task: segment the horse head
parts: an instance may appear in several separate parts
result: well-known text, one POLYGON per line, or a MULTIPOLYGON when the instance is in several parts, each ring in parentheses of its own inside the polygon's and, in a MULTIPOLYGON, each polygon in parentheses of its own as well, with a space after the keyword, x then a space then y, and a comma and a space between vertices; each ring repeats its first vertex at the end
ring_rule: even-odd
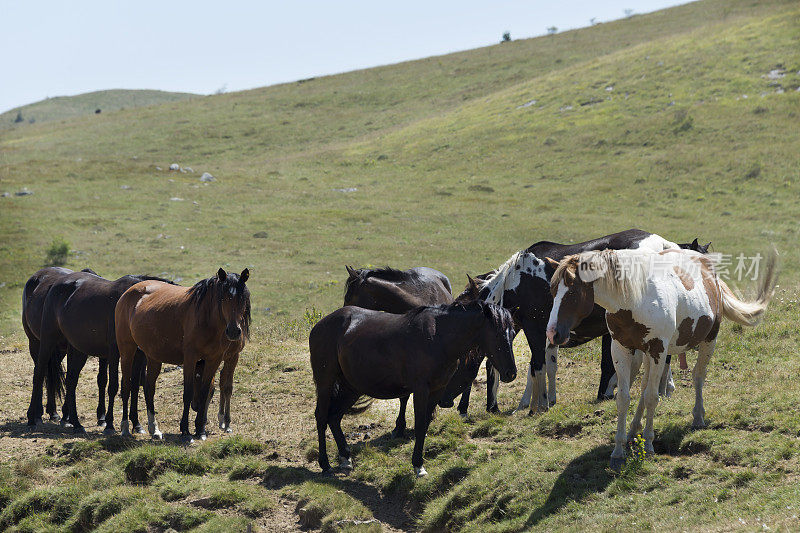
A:
POLYGON ((249 290, 246 285, 249 275, 249 271, 246 267, 240 274, 228 273, 220 267, 213 281, 217 288, 216 294, 219 299, 219 308, 226 325, 225 334, 228 340, 236 341, 249 338, 250 313, 251 309, 249 290))
POLYGON ((478 339, 479 349, 485 354, 492 364, 500 373, 501 382, 512 382, 516 376, 516 367, 512 345, 515 334, 513 319, 509 311, 502 307, 484 302, 479 303, 484 318, 483 325, 479 330, 478 339))

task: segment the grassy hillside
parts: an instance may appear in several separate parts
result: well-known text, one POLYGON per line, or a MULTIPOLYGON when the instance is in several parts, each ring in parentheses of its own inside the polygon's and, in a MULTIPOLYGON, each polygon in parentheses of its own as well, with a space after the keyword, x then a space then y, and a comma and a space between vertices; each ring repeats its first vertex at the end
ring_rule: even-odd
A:
POLYGON ((95 114, 98 108, 103 112, 117 111, 121 109, 142 107, 183 100, 198 96, 193 94, 152 90, 135 90, 115 89, 88 93, 72 96, 51 97, 41 101, 15 108, 0 114, 0 129, 8 129, 38 122, 43 123, 74 118, 75 117, 95 114), (20 113, 22 117, 22 122, 15 122, 20 113))
MULTIPOLYGON (((677 527, 682 529, 797 528, 800 417, 797 379, 800 204, 798 114, 800 110, 800 10, 795 2, 705 1, 566 33, 406 63, 259 89, 0 131, 0 191, 13 194, 0 200, 0 341, 10 368, 0 384, 8 400, 1 408, 0 448, 14 463, 1 472, 1 524, 35 528, 63 518, 115 531, 122 523, 184 528, 214 519, 207 509, 226 508, 226 517, 266 529, 287 527, 504 530, 589 528, 595 530, 677 527), (410 443, 388 439, 395 407, 390 401, 345 422, 348 438, 357 443, 354 474, 321 481, 315 474, 312 387, 305 340, 313 309, 329 312, 341 303, 345 265, 436 266, 460 288, 466 273, 483 273, 536 240, 577 241, 636 226, 675 240, 712 240, 717 252, 752 255, 774 243, 781 253, 781 285, 765 325, 751 331, 724 324, 705 392, 711 428, 694 433, 689 428, 693 396, 688 375, 681 375, 675 397, 661 404, 656 419, 656 458, 618 478, 606 470, 616 409, 613 404, 594 404, 599 345, 562 352, 559 405, 535 418, 482 415, 480 388, 467 423, 446 412, 434 422, 427 454, 431 478, 416 483, 410 474, 410 443), (243 357, 234 392, 236 432, 261 443, 217 458, 221 438, 190 452, 185 464, 172 443, 158 448, 138 440, 133 451, 92 433, 88 444, 64 437, 56 427, 30 434, 22 427, 31 365, 18 317, 21 289, 57 237, 71 244, 67 267, 90 266, 108 278, 130 272, 162 274, 189 284, 225 268, 251 268, 255 334, 243 357), (73 515, 71 504, 86 509, 105 496, 141 500, 135 512, 73 515), (152 463, 162 465, 144 482, 126 478, 128 469, 152 463), (198 176, 207 170, 218 180, 201 184, 198 176), (195 172, 168 171, 171 162, 195 172), (13 196, 26 187, 33 195, 13 196), (183 485, 180 495, 166 488, 183 485)), ((163 375, 156 400, 163 427, 174 444, 179 398, 178 373, 163 375)), ((97 393, 86 370, 79 391, 79 411, 90 416, 97 393)), ((514 406, 525 383, 502 388, 501 407, 514 406)), ((530 358, 522 337, 515 344, 520 367, 530 358)), ((746 292, 752 281, 734 283, 746 292)))

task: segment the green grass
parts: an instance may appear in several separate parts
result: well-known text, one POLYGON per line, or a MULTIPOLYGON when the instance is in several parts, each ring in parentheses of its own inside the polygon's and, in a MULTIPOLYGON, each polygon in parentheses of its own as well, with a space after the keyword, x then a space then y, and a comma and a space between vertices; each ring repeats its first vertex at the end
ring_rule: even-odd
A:
POLYGON ((133 108, 156 105, 188 99, 197 96, 193 94, 152 90, 136 90, 114 89, 110 90, 92 92, 73 96, 64 96, 48 98, 44 100, 15 108, 0 114, 0 130, 16 128, 21 128, 34 123, 43 123, 66 120, 81 116, 94 115, 97 109, 104 113, 133 108), (16 122, 17 117, 21 115, 23 121, 16 122))
MULTIPOLYGON (((589 530, 680 529, 797 529, 800 419, 798 301, 800 193, 798 119, 800 111, 800 11, 794 1, 704 1, 576 31, 417 61, 243 92, 211 96, 0 131, 0 192, 30 188, 32 196, 0 198, 0 348, 28 349, 19 322, 19 301, 26 278, 46 261, 47 249, 59 235, 69 242, 68 268, 90 267, 108 278, 128 273, 162 274, 189 285, 224 268, 252 270, 253 336, 237 368, 233 414, 236 438, 218 438, 190 449, 118 439, 49 440, 49 456, 17 448, 15 460, 0 466, 0 523, 22 530, 59 529, 56 519, 109 531, 160 528, 240 529, 250 523, 339 529, 416 528, 430 530, 510 531, 574 529, 576 523, 589 530), (475 388, 470 420, 440 411, 426 439, 427 479, 415 480, 410 464, 413 441, 390 438, 397 403, 381 404, 343 424, 354 452, 354 472, 322 480, 317 474, 311 378, 306 341, 311 324, 341 304, 346 265, 432 266, 445 272, 458 290, 466 273, 483 273, 538 239, 573 242, 637 226, 677 241, 712 240, 716 252, 754 254, 775 244, 781 254, 781 283, 763 325, 751 330, 723 324, 705 390, 708 430, 690 430, 693 389, 681 373, 674 396, 657 407, 655 455, 619 477, 607 469, 616 417, 614 403, 594 403, 600 343, 564 351, 559 363, 559 404, 537 417, 482 413, 483 391, 475 388), (172 161, 195 169, 195 174, 166 171, 172 161), (203 170, 218 177, 212 184, 198 182, 203 170), (765 78, 776 67, 786 70, 783 79, 765 78)), ((9 428, 25 410, 30 367, 28 354, 12 352, 16 373, 8 382, 9 428)), ((163 431, 177 432, 179 384, 176 372, 161 376, 156 400, 163 431)), ((91 414, 96 393, 91 376, 84 374, 79 390, 79 410, 91 414)), ((523 382, 501 387, 501 407, 517 405, 523 382)), ((515 344, 518 366, 526 365, 530 353, 521 337, 515 344)), ((753 282, 736 283, 747 293, 753 282)))

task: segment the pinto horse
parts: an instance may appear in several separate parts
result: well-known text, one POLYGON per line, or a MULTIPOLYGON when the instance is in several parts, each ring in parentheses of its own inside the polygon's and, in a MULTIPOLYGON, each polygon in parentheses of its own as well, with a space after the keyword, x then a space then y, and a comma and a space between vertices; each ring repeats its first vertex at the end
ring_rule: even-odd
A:
POLYGON ((102 278, 89 270, 78 272, 51 272, 42 276, 46 282, 40 282, 32 292, 28 291, 41 271, 29 280, 24 293, 23 322, 26 332, 38 339, 38 347, 31 400, 27 415, 29 425, 34 426, 42 419, 42 382, 45 372, 52 376, 54 367, 60 368, 60 359, 66 350, 68 359, 64 408, 64 421, 72 424, 74 433, 85 433, 78 417, 75 400, 78 377, 89 355, 99 356, 101 362, 98 383, 100 395, 97 413, 98 425, 105 426, 105 432, 114 433, 113 407, 118 388, 118 368, 119 354, 117 349, 114 324, 114 308, 120 296, 131 286, 144 280, 157 280, 164 283, 172 283, 162 279, 144 275, 136 276, 127 275, 113 281, 102 278), (104 408, 105 371, 108 367, 108 409, 104 408))
MULTIPOLYGON (((348 275, 344 299, 344 306, 354 306, 397 314, 401 314, 420 306, 432 306, 452 303, 451 285, 447 276, 437 270, 426 267, 417 267, 406 270, 399 270, 388 267, 377 269, 355 269, 346 265, 348 275)), ((409 396, 400 397, 400 409, 392 435, 396 438, 404 436, 406 427, 406 409, 409 396)))
POLYGON ((716 272, 712 261, 695 251, 667 250, 658 253, 644 250, 606 250, 587 252, 563 258, 560 263, 548 259, 555 272, 552 277, 551 289, 554 300, 546 331, 548 340, 554 345, 565 344, 572 330, 599 305, 605 309, 605 316, 613 341, 611 346, 613 362, 618 378, 617 406, 618 418, 615 446, 610 460, 612 469, 619 469, 625 460, 625 443, 640 431, 643 409, 647 409, 644 437, 646 453, 653 453, 653 419, 658 400, 658 381, 666 364, 667 355, 697 349, 698 357, 692 374, 696 397, 693 412, 693 427, 705 427, 702 388, 722 318, 726 318, 745 326, 754 326, 761 320, 774 291, 777 275, 775 267, 777 252, 770 253, 755 301, 746 302, 738 299, 716 272), (632 359, 636 350, 643 351, 646 368, 642 380, 642 393, 626 440, 625 427, 629 403, 632 359))
POLYGON ((476 348, 485 353, 499 371, 503 381, 510 382, 517 376, 512 349, 513 326, 510 314, 504 308, 483 302, 476 302, 465 306, 455 304, 432 307, 418 307, 402 315, 381 312, 350 306, 344 307, 326 316, 315 325, 309 336, 310 358, 316 390, 317 401, 315 413, 319 443, 319 465, 324 473, 331 471, 326 449, 326 429, 330 427, 337 445, 341 467, 352 468, 350 451, 341 428, 343 414, 363 411, 369 405, 358 401, 363 396, 384 399, 407 397, 414 394, 415 440, 412 463, 418 477, 427 475, 423 465, 423 451, 425 435, 435 407, 460 358, 476 348))
POLYGON ((146 355, 145 399, 148 417, 148 430, 154 439, 162 439, 163 435, 155 418, 154 400, 155 384, 163 363, 182 365, 184 382, 183 401, 183 412, 180 424, 181 440, 188 445, 194 440, 189 432, 189 409, 193 404, 198 413, 195 422, 195 437, 205 441, 209 395, 217 369, 224 362, 220 377, 220 395, 219 424, 221 429, 230 432, 230 399, 232 392, 234 370, 249 334, 251 305, 249 291, 245 284, 249 277, 249 269, 244 269, 241 274, 229 273, 220 268, 216 275, 201 281, 189 288, 172 285, 158 281, 145 281, 132 286, 120 298, 115 311, 116 334, 122 369, 122 434, 129 437, 128 404, 132 383, 134 357, 138 349, 146 355), (198 367, 202 367, 200 379, 195 378, 198 367), (194 389, 199 387, 199 394, 194 389))
MULTIPOLYGON (((669 249, 687 248, 705 252, 710 243, 704 247, 695 240, 687 244, 676 244, 657 235, 636 228, 580 243, 568 245, 542 241, 516 253, 495 271, 479 276, 477 282, 471 279, 466 289, 455 300, 459 302, 468 302, 480 299, 501 305, 511 310, 517 327, 525 332, 532 354, 526 388, 517 410, 529 407, 531 413, 538 409, 543 411, 556 402, 556 377, 558 348, 546 343, 545 330, 552 303, 548 285, 554 269, 543 260, 544 256, 559 259, 582 251, 609 249, 644 249, 658 251, 669 249), (542 369, 546 369, 547 383, 542 369)), ((610 353, 611 338, 605 325, 603 309, 596 305, 591 314, 578 324, 570 342, 563 347, 575 347, 602 336, 601 377, 597 395, 598 400, 612 398, 614 386, 614 369, 610 353)), ((476 368, 464 367, 454 377, 447 392, 472 382, 477 372, 476 368)), ((487 410, 496 410, 497 377, 487 364, 488 387, 487 410)), ((660 386, 662 394, 669 394, 673 388, 671 374, 668 366, 660 386)))

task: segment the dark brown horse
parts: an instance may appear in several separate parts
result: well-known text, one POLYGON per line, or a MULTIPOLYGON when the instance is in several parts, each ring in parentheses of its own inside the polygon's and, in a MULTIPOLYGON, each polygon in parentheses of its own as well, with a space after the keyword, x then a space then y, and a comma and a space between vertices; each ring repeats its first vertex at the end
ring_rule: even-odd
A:
POLYGON ((220 427, 226 431, 230 429, 230 399, 232 392, 233 374, 240 353, 249 337, 250 317, 250 295, 246 283, 250 272, 246 268, 241 274, 227 273, 221 267, 216 275, 201 281, 190 288, 176 286, 156 281, 146 281, 132 286, 120 299, 115 312, 116 332, 122 371, 122 435, 129 435, 128 402, 131 389, 135 354, 140 349, 146 356, 147 373, 145 385, 145 399, 148 417, 148 430, 154 439, 164 438, 156 421, 153 401, 156 381, 163 363, 182 365, 184 378, 183 411, 180 426, 182 442, 191 443, 193 439, 189 432, 188 411, 193 404, 196 408, 195 437, 205 439, 209 395, 213 385, 213 378, 220 364, 224 362, 220 378, 220 427), (198 369, 201 375, 196 379, 198 369))
MULTIPOLYGON (((397 314, 401 314, 420 306, 432 306, 452 303, 451 286, 448 278, 437 270, 426 267, 418 267, 406 270, 399 270, 388 267, 377 269, 356 269, 346 266, 348 274, 344 299, 344 306, 354 306, 397 314)), ((403 437, 406 427, 406 409, 409 396, 400 397, 400 409, 396 422, 396 426, 392 433, 394 437, 403 437)))
MULTIPOLYGON (((39 355, 41 320, 44 308, 44 301, 51 286, 59 280, 75 271, 60 267, 46 267, 38 271, 28 279, 23 290, 22 307, 22 325, 29 342, 29 349, 32 360, 35 366, 39 355)), ((46 412, 49 416, 51 421, 57 422, 63 419, 57 412, 56 399, 63 397, 64 377, 61 362, 67 351, 67 345, 59 346, 59 356, 51 359, 45 373, 47 400, 46 412)), ((107 379, 107 365, 103 359, 98 374, 99 400, 97 412, 98 423, 105 418, 105 390, 107 379)), ((63 407, 64 420, 66 424, 66 403, 63 407)), ((81 272, 95 273, 90 269, 85 269, 81 272)))
POLYGON ((423 464, 424 438, 434 410, 445 387, 455 370, 458 359, 476 348, 485 353, 499 371, 504 382, 512 381, 516 376, 516 368, 512 351, 513 326, 510 314, 504 308, 483 302, 476 302, 466 306, 455 304, 432 307, 418 307, 402 315, 386 313, 350 306, 344 307, 328 315, 315 325, 309 336, 310 358, 316 388, 317 402, 315 413, 319 443, 319 465, 326 474, 330 469, 326 448, 326 430, 330 425, 339 453, 340 466, 351 467, 350 451, 341 428, 341 419, 345 413, 362 411, 366 406, 356 404, 362 396, 384 399, 414 396, 415 440, 412 462, 418 477, 426 474, 423 464))
POLYGON ((64 408, 65 419, 72 424, 74 432, 84 432, 76 411, 75 392, 79 375, 89 355, 101 357, 101 372, 108 366, 108 408, 103 410, 103 391, 105 383, 98 376, 98 384, 101 390, 97 415, 99 424, 106 424, 105 432, 113 433, 113 404, 118 388, 118 357, 114 325, 114 308, 118 299, 129 287, 146 279, 161 279, 148 276, 124 276, 114 281, 104 279, 89 271, 67 273, 53 272, 44 274, 47 283, 40 283, 29 293, 28 288, 33 286, 36 275, 29 280, 24 293, 23 314, 23 324, 30 338, 32 334, 38 341, 38 350, 34 372, 32 396, 28 412, 28 424, 33 426, 42 420, 42 385, 46 374, 51 375, 50 382, 56 382, 55 369, 60 370, 60 361, 66 351, 68 359, 64 408))

